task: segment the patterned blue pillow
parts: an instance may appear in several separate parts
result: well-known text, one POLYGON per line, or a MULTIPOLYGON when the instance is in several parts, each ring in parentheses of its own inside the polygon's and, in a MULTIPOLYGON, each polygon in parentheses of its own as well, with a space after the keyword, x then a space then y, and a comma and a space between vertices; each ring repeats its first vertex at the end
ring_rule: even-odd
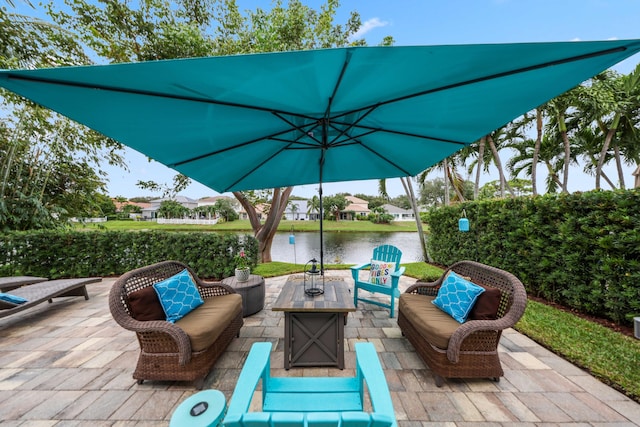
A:
POLYGON ((436 297, 432 302, 436 306, 448 314, 461 324, 465 322, 479 295, 483 293, 485 289, 463 278, 451 270, 444 280, 436 297))
POLYGON ((153 285, 166 316, 168 322, 174 323, 183 317, 197 307, 203 304, 204 302, 192 278, 187 269, 179 273, 153 285))

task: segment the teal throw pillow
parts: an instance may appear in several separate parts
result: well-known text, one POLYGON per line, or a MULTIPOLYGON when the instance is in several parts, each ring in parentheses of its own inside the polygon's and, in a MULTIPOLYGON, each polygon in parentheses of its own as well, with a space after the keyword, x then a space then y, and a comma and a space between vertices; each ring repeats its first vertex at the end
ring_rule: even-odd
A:
POLYGON ((21 304, 26 303, 28 300, 24 298, 14 295, 6 293, 0 293, 0 301, 4 301, 9 303, 18 305, 21 304))
POLYGON ((485 289, 465 279, 454 272, 450 271, 444 280, 436 297, 432 302, 436 306, 448 314, 461 324, 465 322, 479 295, 486 291, 485 289))
POLYGON ((179 273, 153 285, 166 316, 166 320, 173 323, 180 319, 196 308, 204 303, 198 289, 187 269, 179 273))

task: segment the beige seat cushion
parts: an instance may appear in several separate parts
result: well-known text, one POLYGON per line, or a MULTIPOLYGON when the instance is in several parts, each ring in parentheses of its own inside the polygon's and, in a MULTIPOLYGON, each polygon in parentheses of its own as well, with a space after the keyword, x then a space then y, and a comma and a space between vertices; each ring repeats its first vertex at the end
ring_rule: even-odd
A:
POLYGON ((242 297, 238 294, 229 294, 205 299, 204 304, 198 307, 181 319, 174 323, 178 326, 189 336, 191 342, 192 350, 195 352, 204 350, 212 345, 236 316, 242 311, 242 297))
POLYGON ((399 311, 403 313, 426 341, 435 346, 441 349, 447 349, 450 337, 460 325, 456 320, 433 304, 434 296, 430 296, 407 293, 403 293, 399 298, 399 311))

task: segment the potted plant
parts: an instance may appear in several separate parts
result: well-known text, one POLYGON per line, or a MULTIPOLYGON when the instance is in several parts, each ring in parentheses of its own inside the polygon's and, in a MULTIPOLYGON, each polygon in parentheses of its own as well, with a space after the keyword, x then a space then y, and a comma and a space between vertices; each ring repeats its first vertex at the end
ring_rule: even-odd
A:
POLYGON ((238 255, 235 256, 235 274, 237 282, 245 282, 249 280, 250 270, 249 261, 244 251, 245 250, 241 250, 238 255))

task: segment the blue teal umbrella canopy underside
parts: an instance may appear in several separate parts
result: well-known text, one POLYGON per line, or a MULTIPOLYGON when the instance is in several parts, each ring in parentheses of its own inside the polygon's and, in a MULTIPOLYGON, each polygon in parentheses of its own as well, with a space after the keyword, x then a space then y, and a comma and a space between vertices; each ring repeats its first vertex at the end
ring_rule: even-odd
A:
POLYGON ((414 176, 501 126, 639 51, 640 40, 433 46, 363 47, 257 54, 31 70, 0 70, 0 86, 86 125, 219 192, 330 182, 414 176))

